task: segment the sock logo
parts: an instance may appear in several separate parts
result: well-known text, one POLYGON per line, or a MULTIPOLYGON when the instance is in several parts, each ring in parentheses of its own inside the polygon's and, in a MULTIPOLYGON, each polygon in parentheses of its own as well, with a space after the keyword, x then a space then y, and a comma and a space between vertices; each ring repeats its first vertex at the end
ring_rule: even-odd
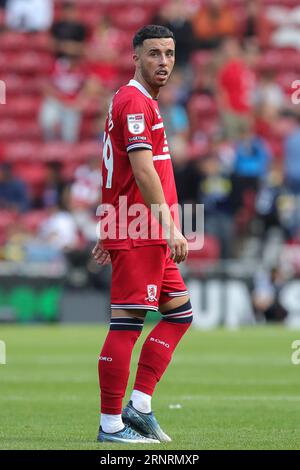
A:
POLYGON ((150 337, 150 341, 155 342, 164 346, 167 348, 170 348, 170 345, 167 343, 166 343, 163 341, 156 338, 150 337))
POLYGON ((99 360, 102 361, 108 362, 112 362, 112 358, 111 357, 99 356, 99 360))
POLYGON ((150 284, 152 285, 147 285, 147 291, 148 297, 145 298, 145 300, 149 300, 147 301, 151 302, 157 301, 156 294, 157 296, 157 285, 156 285, 150 284))

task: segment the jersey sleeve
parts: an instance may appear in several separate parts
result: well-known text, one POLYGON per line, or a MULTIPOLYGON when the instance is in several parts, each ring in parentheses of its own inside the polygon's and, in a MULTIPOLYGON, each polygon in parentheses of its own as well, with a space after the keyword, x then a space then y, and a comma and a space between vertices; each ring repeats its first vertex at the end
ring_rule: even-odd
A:
POLYGON ((124 144, 127 152, 143 149, 147 149, 152 150, 152 119, 153 121, 151 110, 146 100, 141 98, 128 101, 123 108, 121 116, 124 144))

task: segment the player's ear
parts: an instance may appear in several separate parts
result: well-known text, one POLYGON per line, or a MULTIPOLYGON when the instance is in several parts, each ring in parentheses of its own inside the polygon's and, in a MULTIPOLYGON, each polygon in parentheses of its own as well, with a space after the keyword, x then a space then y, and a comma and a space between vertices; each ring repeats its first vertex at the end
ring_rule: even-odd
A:
POLYGON ((136 66, 138 62, 140 57, 140 48, 136 48, 134 51, 133 58, 135 64, 136 66))
POLYGON ((137 46, 134 50, 133 59, 136 66, 137 64, 138 63, 142 52, 142 48, 141 46, 137 46))

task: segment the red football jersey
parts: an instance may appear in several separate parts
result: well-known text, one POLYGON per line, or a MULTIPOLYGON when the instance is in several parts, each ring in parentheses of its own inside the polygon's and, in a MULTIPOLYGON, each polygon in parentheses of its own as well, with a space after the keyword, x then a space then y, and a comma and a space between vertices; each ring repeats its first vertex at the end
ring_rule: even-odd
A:
POLYGON ((134 178, 128 154, 136 149, 147 149, 152 151, 154 166, 160 178, 166 201, 170 208, 175 204, 176 208, 171 210, 174 220, 178 226, 177 195, 172 164, 167 140, 162 119, 157 102, 137 80, 131 80, 128 85, 121 87, 114 96, 110 106, 106 122, 103 144, 102 177, 102 205, 105 209, 102 213, 101 230, 104 247, 108 249, 127 248, 134 246, 166 243, 160 226, 145 204, 134 178), (134 204, 144 204, 143 215, 134 204), (114 212, 104 207, 108 204, 114 207, 114 212))

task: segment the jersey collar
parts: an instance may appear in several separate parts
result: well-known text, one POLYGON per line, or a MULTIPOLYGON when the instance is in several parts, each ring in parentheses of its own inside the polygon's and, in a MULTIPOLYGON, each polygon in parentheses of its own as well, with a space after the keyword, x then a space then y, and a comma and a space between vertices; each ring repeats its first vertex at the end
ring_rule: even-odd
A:
POLYGON ((133 79, 131 79, 128 84, 127 86, 133 86, 140 90, 145 96, 151 99, 153 99, 151 95, 149 93, 143 86, 142 84, 141 84, 137 81, 133 79))

